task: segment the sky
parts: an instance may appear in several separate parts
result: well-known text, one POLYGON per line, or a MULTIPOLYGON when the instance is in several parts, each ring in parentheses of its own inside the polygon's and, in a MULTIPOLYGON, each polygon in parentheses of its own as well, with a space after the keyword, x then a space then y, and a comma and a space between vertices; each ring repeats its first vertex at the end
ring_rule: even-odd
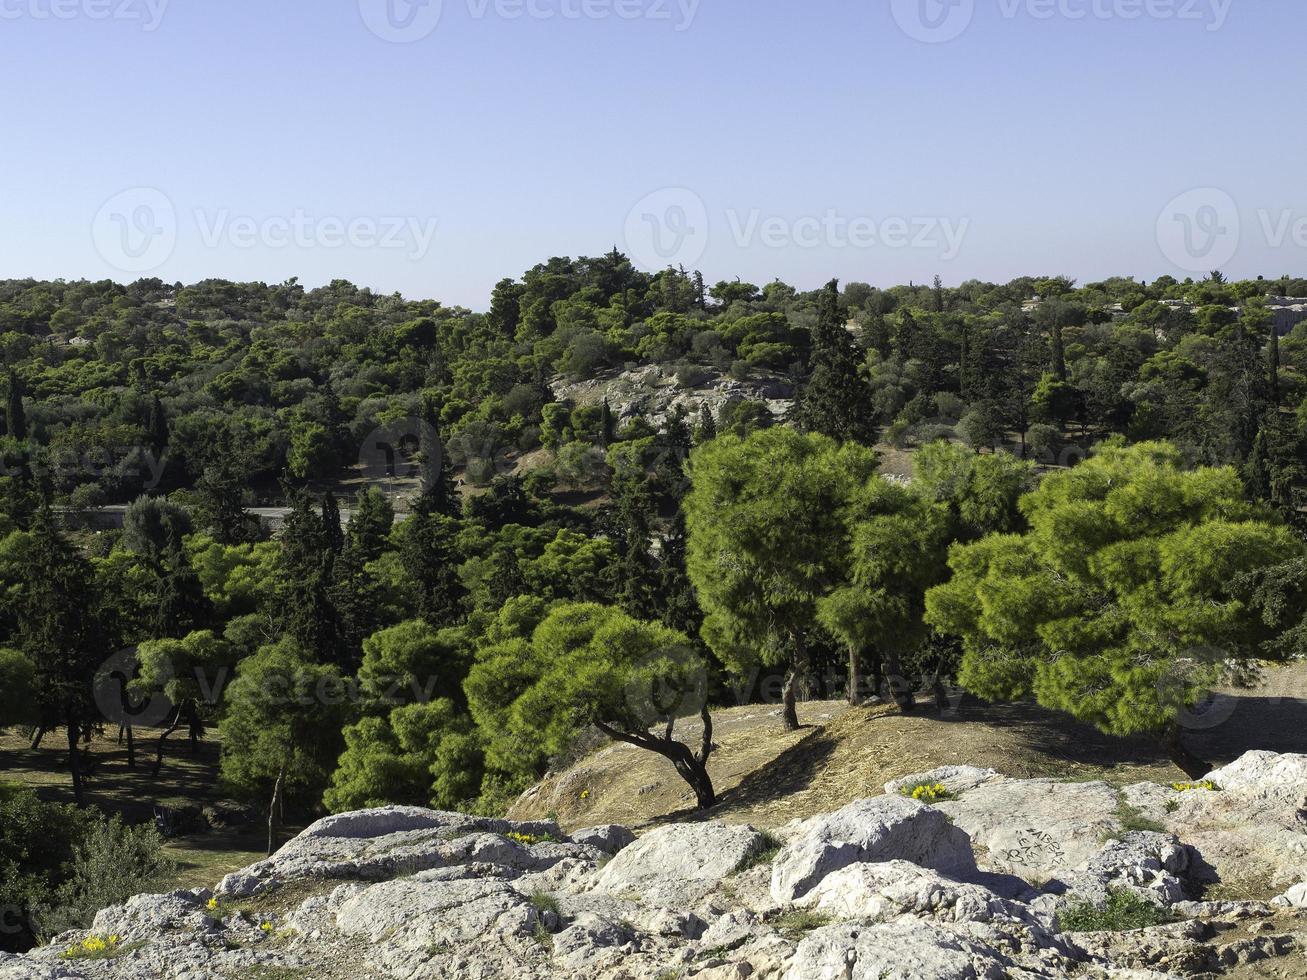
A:
POLYGON ((1115 275, 1307 276, 1307 130, 1297 118, 1307 76, 1302 50, 1307 4, 1288 0, 423 0, 0 0, 0 278, 300 281, 310 287, 341 278, 382 291, 485 310, 493 285, 555 255, 596 255, 616 246, 650 271, 672 264, 701 269, 710 282, 737 277, 760 284, 779 278, 808 290, 836 277, 879 284, 1064 275, 1086 282, 1115 275))

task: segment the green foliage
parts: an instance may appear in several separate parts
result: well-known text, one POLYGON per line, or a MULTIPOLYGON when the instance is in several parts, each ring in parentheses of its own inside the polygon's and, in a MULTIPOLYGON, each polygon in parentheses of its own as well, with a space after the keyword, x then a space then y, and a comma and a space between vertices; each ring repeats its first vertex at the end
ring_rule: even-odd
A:
POLYGON ((11 914, 5 925, 18 925, 18 931, 0 931, 0 950, 18 951, 72 928, 88 928, 96 911, 157 885, 173 871, 154 828, 130 828, 117 819, 105 821, 92 812, 72 806, 41 802, 30 790, 0 783, 0 905, 11 914))
POLYGON ((1303 544, 1244 500, 1238 475, 1231 469, 1184 470, 1175 449, 1162 443, 1131 447, 1111 446, 1076 469, 1051 475, 1020 503, 1031 529, 1024 535, 998 534, 951 551, 952 580, 927 595, 927 622, 964 640, 962 684, 984 697, 1001 698, 1034 695, 1043 705, 1068 712, 1115 735, 1164 730, 1234 666, 1253 657, 1265 636, 1261 625, 1232 586, 1238 577, 1303 551, 1303 544))
POLYGON ((845 555, 837 543, 844 539, 846 513, 856 490, 870 481, 878 463, 873 452, 855 444, 841 446, 821 435, 804 436, 786 427, 758 432, 745 439, 726 434, 696 449, 691 460, 692 488, 685 505, 689 534, 688 571, 706 615, 703 636, 715 653, 733 670, 743 671, 759 661, 776 666, 802 657, 816 629, 818 602, 845 579, 845 555))
POLYGON ((550 758, 565 753, 582 729, 592 724, 608 735, 666 755, 685 747, 671 741, 673 723, 685 713, 698 713, 706 696, 704 666, 684 635, 657 624, 635 620, 618 609, 590 604, 564 604, 554 609, 527 639, 513 639, 481 649, 465 685, 472 714, 485 738, 488 766, 507 775, 539 775, 550 758))
POLYGON ((1069 902, 1058 911, 1058 920, 1064 932, 1128 931, 1149 928, 1169 921, 1164 912, 1155 905, 1129 889, 1111 889, 1107 900, 1103 905, 1096 904, 1087 899, 1080 899, 1069 902))

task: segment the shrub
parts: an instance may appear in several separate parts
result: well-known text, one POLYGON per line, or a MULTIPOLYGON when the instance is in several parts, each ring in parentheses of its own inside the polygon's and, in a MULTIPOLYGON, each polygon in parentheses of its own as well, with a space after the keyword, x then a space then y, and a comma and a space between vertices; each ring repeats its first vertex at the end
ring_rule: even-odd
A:
POLYGON ((1100 905, 1085 899, 1068 902, 1058 914, 1059 921, 1064 932, 1125 931, 1147 928, 1161 924, 1167 920, 1162 910, 1134 892, 1124 889, 1110 889, 1107 901, 1100 905))

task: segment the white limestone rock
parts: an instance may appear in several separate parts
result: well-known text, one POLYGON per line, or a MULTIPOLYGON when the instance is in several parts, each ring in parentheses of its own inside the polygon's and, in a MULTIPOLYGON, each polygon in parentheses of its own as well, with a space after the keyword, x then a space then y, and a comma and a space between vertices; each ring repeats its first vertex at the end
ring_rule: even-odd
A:
POLYGON ((771 895, 776 902, 790 902, 806 894, 827 875, 855 863, 901 860, 949 874, 967 875, 977 870, 969 836, 953 824, 938 810, 896 795, 857 801, 832 814, 812 818, 797 825, 789 841, 772 862, 771 895))
POLYGON ((688 903, 707 894, 723 879, 734 873, 765 846, 765 838, 748 826, 730 826, 717 822, 665 826, 655 829, 621 851, 600 872, 594 884, 594 890, 615 895, 628 894, 652 904, 688 903))

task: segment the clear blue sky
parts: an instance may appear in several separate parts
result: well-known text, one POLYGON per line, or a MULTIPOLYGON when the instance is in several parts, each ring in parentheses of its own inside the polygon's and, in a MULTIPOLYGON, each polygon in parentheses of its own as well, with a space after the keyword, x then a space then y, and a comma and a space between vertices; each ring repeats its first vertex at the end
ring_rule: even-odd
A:
POLYGON ((1242 227, 1226 274, 1307 275, 1307 133, 1297 108, 1307 87, 1307 5, 1288 0, 977 0, 967 28, 949 42, 925 43, 908 35, 919 3, 942 18, 968 14, 927 0, 699 0, 690 19, 675 0, 531 0, 540 16, 504 17, 506 0, 444 0, 438 24, 420 41, 386 42, 364 23, 427 25, 433 8, 374 8, 372 0, 171 0, 153 25, 161 0, 135 0, 0 0, 0 77, 5 127, 0 154, 0 277, 135 279, 112 237, 145 234, 174 222, 176 235, 141 258, 165 281, 220 277, 320 284, 333 278, 484 309, 491 285, 552 255, 642 250, 636 202, 664 188, 684 188, 654 201, 653 214, 696 233, 674 258, 695 257, 710 281, 738 276, 759 283, 778 277, 808 289, 834 276, 877 283, 1063 273, 1085 281, 1110 275, 1183 274, 1157 230, 1168 201, 1197 187, 1226 193, 1195 220, 1228 233, 1229 200, 1242 227), (801 221, 830 215, 872 231, 873 243, 801 221), (922 248, 882 241, 888 219, 905 219, 922 248), (376 219, 340 247, 331 220, 376 219), (378 247, 392 217, 410 220, 390 237, 405 247, 378 247), (1287 233, 1278 245, 1268 240, 1259 211, 1287 233), (300 241, 283 244, 285 225, 300 216, 300 241), (952 249, 940 229, 934 220, 962 233, 952 249), (565 16, 586 5, 607 18, 565 16))

